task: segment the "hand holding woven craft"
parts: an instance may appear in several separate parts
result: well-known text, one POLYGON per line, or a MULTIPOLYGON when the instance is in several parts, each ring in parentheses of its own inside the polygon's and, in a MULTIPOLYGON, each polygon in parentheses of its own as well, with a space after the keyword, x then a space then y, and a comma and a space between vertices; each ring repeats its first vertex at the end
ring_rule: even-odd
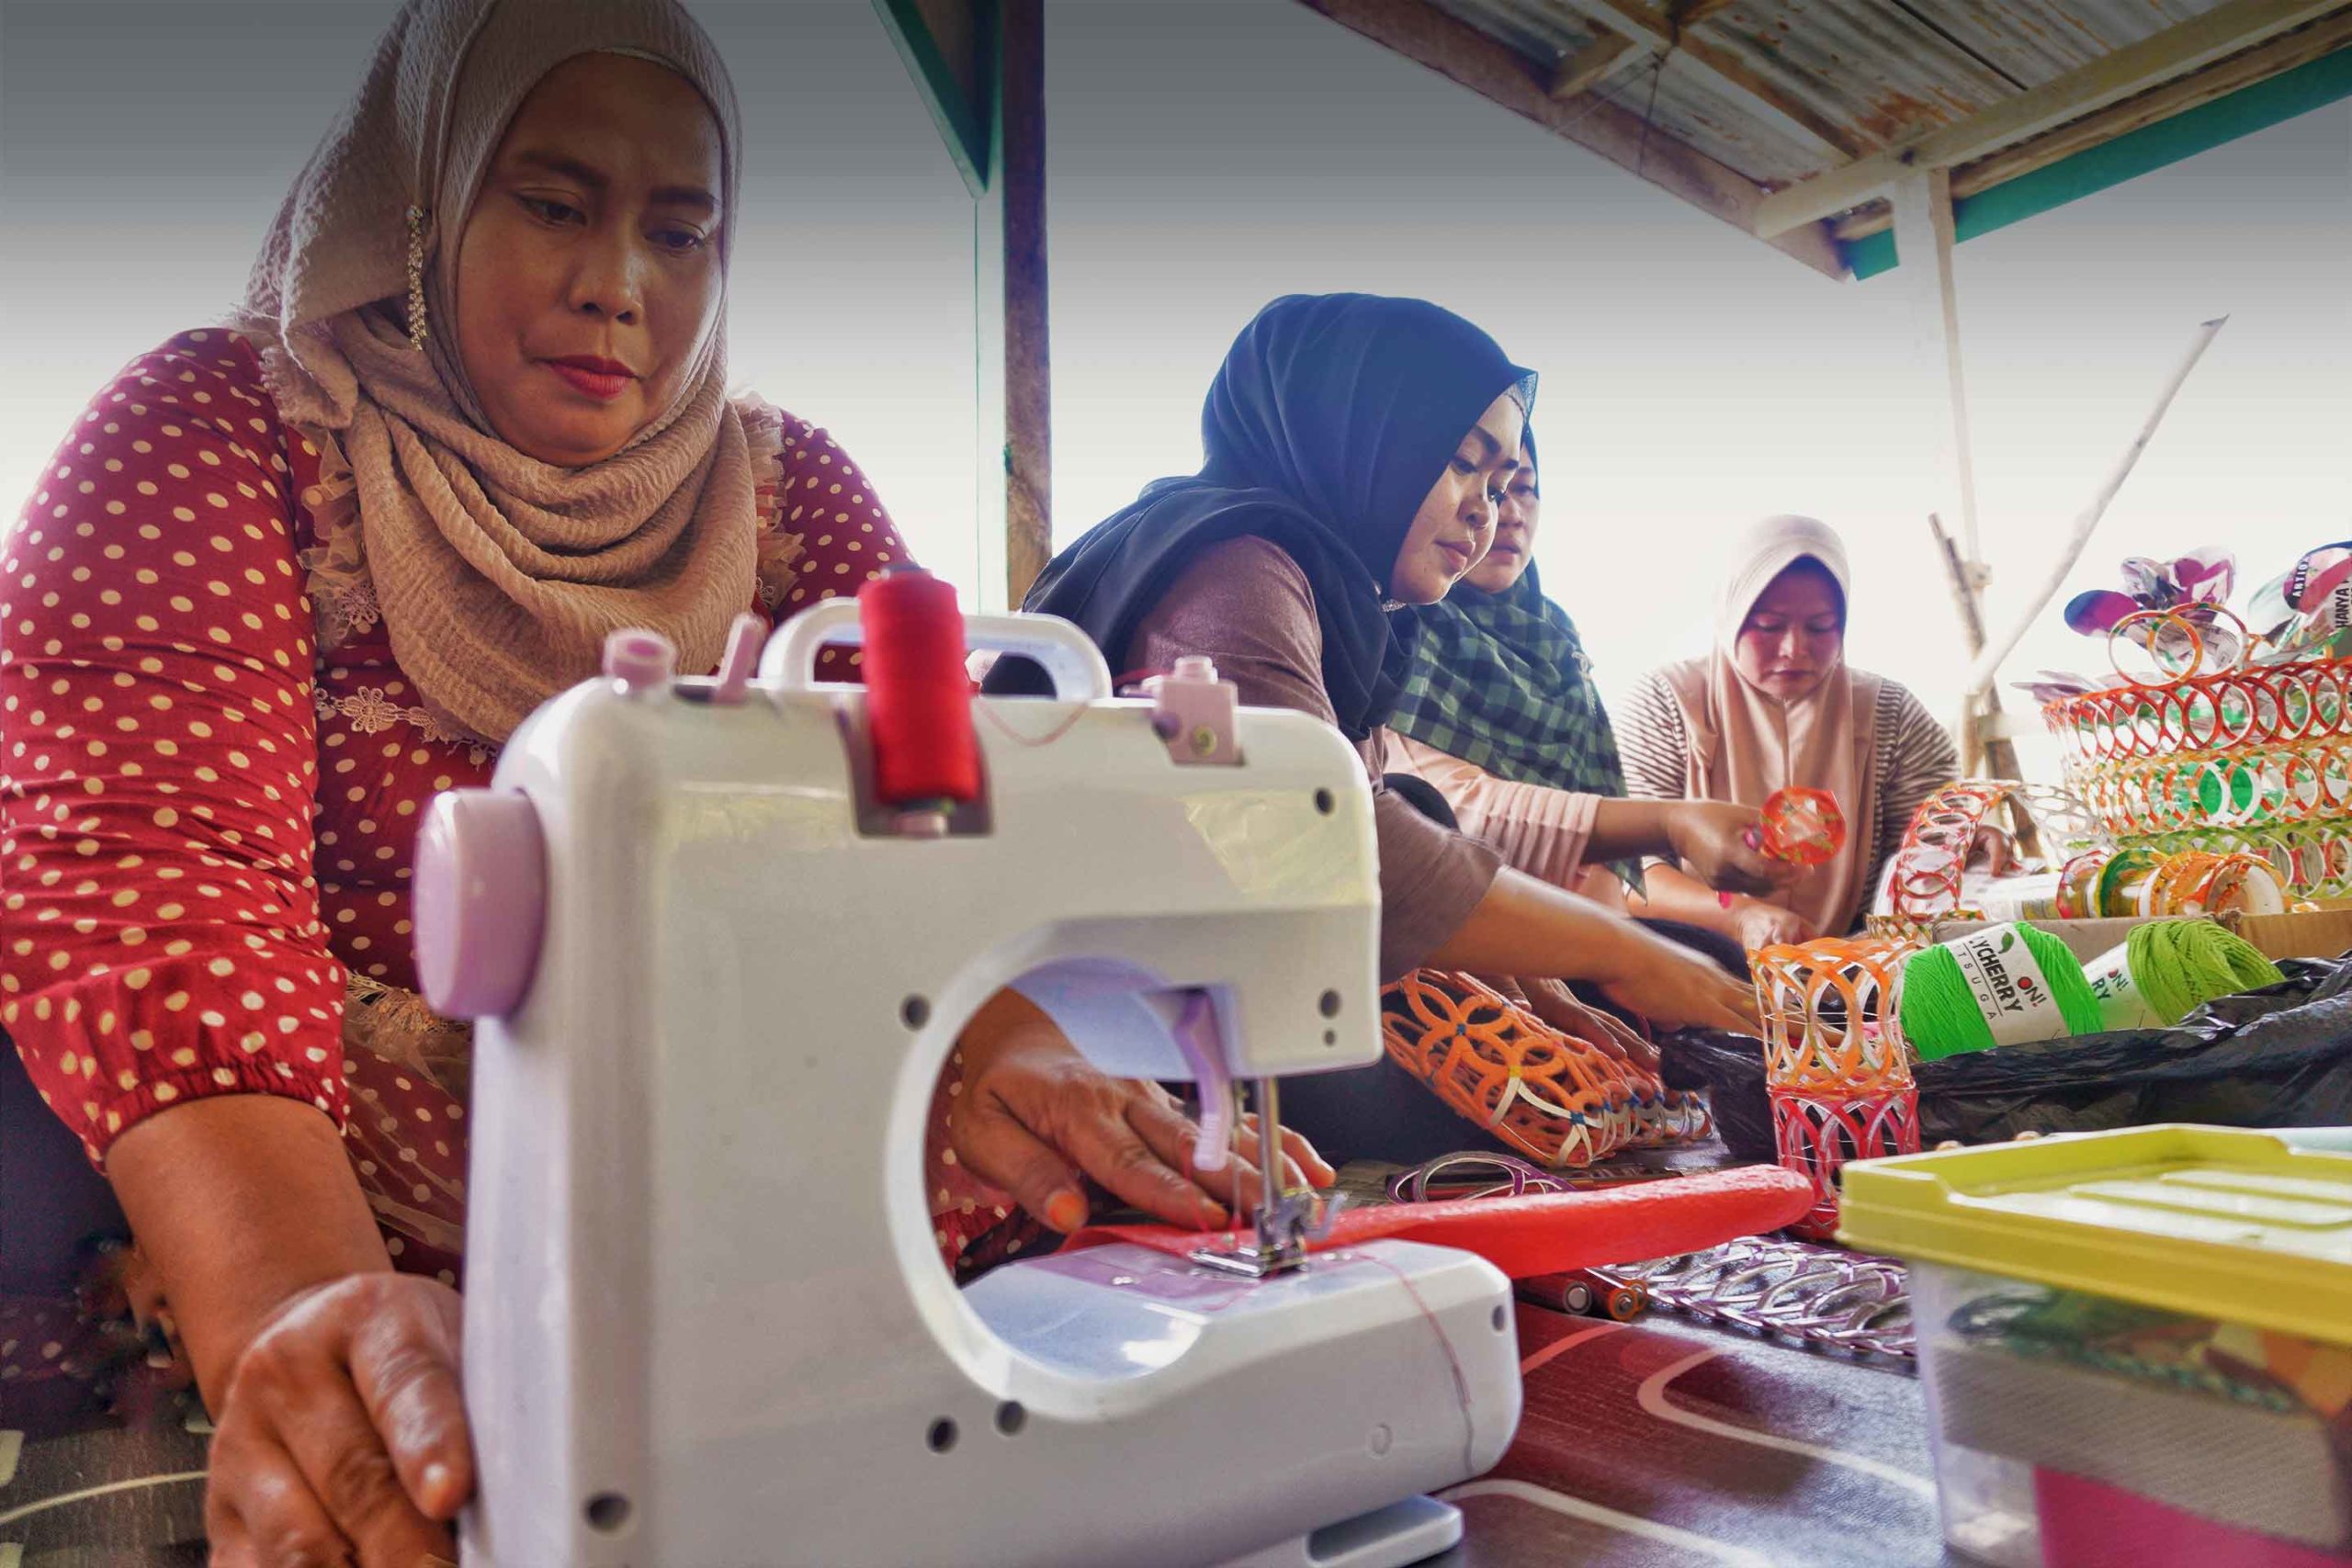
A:
POLYGON ((1550 977, 1496 984, 1495 988, 1511 1001, 1527 1009, 1544 1023, 1561 1032, 1588 1041, 1636 1076, 1657 1077, 1660 1067, 1659 1047, 1636 1031, 1601 1009, 1591 1007, 1577 999, 1566 983, 1550 977))
POLYGON ((1606 1010, 1579 1002, 1564 983, 1553 978, 1512 982, 1497 987, 1508 998, 1528 1009, 1542 1021, 1569 1037, 1587 1043, 1619 1064, 1634 1097, 1634 1130, 1628 1147, 1657 1147, 1704 1139, 1713 1134, 1712 1108, 1704 1094, 1668 1088, 1661 1082, 1659 1046, 1606 1010))
POLYGON ((1384 1039, 1390 1057, 1430 1087, 1446 1105, 1532 1158, 1549 1166, 1583 1166, 1602 1159, 1642 1134, 1670 1135, 1673 1124, 1661 1083, 1590 1041, 1554 1028, 1494 988, 1467 975, 1422 969, 1385 987, 1382 994, 1384 1039))
POLYGON ((1840 852, 1847 839, 1847 820, 1834 795, 1826 790, 1790 784, 1773 792, 1763 803, 1758 850, 1770 858, 1810 868, 1825 864, 1840 852))

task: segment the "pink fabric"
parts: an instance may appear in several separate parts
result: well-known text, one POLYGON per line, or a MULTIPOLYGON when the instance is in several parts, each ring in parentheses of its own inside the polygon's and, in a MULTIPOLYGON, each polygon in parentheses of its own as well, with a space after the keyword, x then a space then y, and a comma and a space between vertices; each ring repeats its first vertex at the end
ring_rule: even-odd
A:
MULTIPOLYGON (((1513 1279, 1702 1250, 1737 1237, 1775 1229, 1804 1214, 1813 1196, 1806 1179, 1775 1166, 1758 1167, 1591 1190, 1370 1207, 1343 1212, 1316 1250, 1328 1250, 1389 1237, 1476 1252, 1513 1279)), ((1124 1224, 1086 1228, 1071 1238, 1068 1250, 1124 1240, 1182 1256, 1204 1247, 1222 1247, 1227 1232, 1186 1232, 1162 1225, 1124 1224)))

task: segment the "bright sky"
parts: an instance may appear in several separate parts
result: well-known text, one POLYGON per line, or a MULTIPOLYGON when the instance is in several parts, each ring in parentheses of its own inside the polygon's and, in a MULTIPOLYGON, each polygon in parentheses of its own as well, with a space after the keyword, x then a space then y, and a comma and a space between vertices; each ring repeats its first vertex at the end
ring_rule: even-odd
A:
MULTIPOLYGON (((1702 649, 1717 541, 1744 520, 1776 511, 1811 512, 1847 535, 1858 574, 1851 653, 1948 711, 1958 699, 1959 636, 1922 519, 1935 502, 1912 321, 1898 276, 1834 284, 1578 150, 1283 0, 1200 0, 1182 7, 1063 0, 1048 5, 1057 534, 1066 541, 1157 476, 1196 465, 1198 404, 1226 342, 1272 295, 1350 288, 1425 295, 1465 312, 1540 372, 1547 498, 1539 559, 1615 693, 1650 666, 1702 649)), ((2121 555, 2233 545, 2245 588, 2352 528, 2352 104, 2340 104, 1960 248, 1958 272, 1994 619, 2002 622, 2130 436, 2198 321, 2232 316, 2068 587, 2108 584, 2121 555)), ((0 379, 0 489, 12 513, 85 399, 129 356, 233 300, 276 204, 357 73, 387 4, 155 7, 118 0, 6 0, 0 19, 0 291, 12 372, 0 379)), ((830 426, 868 469, 919 554, 968 588, 973 583, 971 207, 866 0, 693 3, 733 64, 746 112, 748 177, 731 321, 734 378, 830 426)), ((2097 667, 2100 653, 2050 617, 2009 667, 2097 667)))

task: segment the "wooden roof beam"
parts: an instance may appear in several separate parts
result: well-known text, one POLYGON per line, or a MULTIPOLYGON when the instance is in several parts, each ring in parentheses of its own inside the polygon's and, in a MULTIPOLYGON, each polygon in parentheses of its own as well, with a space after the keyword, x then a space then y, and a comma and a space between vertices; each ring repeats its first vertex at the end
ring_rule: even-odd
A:
MULTIPOLYGON (((1647 62, 1654 52, 1625 33, 1603 28, 1590 42, 1565 56, 1554 70, 1547 89, 1554 99, 1566 100, 1595 89, 1630 67, 1647 62)), ((1667 8, 1667 18, 1675 29, 1687 28, 1734 4, 1738 0, 1674 0, 1667 8)))
POLYGON ((1671 0, 1666 8, 1669 17, 1678 28, 1688 28, 1718 12, 1727 9, 1739 0, 1671 0))
MULTIPOLYGON (((2218 64, 1954 170, 1951 180, 1952 197, 1962 199, 2288 72, 2352 44, 2352 8, 2226 60, 2218 64)), ((1837 220, 1836 232, 1841 240, 1859 239, 1891 227, 1891 212, 1872 206, 1837 220)))
POLYGON ((1692 34, 1690 28, 1724 6, 1709 2, 1660 11, 1638 0, 1566 0, 1566 6, 1593 23, 1657 53, 1675 52, 1719 90, 1739 100, 1785 132, 1818 150, 1847 161, 1863 157, 1883 144, 1831 119, 1762 77, 1736 51, 1692 34))
MULTIPOLYGON (((1327 18, 1435 72, 1564 139, 1576 143, 1746 232, 1754 233, 1752 218, 1765 193, 1753 180, 1652 127, 1645 138, 1642 118, 1608 102, 1566 103, 1553 99, 1539 64, 1424 0, 1297 0, 1327 18)), ((1785 229, 1769 243, 1828 276, 1842 279, 1847 269, 1826 224, 1785 229)))
POLYGON ((1552 73, 1547 87, 1548 96, 1556 101, 1565 101, 1594 88, 1644 57, 1645 53, 1634 40, 1617 33, 1604 33, 1581 48, 1564 57, 1552 73))
POLYGON ((1926 133, 1905 145, 1870 155, 1768 197, 1758 209, 1756 232, 1768 238, 1832 217, 1881 196, 1904 174, 1971 163, 2199 71, 2292 29, 2352 8, 2352 0, 2225 0, 2222 5, 2034 88, 1999 102, 1967 118, 1926 133))

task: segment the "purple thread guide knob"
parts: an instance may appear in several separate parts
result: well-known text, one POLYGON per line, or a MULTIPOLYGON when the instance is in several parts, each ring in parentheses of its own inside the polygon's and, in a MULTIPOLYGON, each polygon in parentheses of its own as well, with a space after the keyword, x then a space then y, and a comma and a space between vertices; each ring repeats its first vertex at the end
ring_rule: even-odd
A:
POLYGON ((543 929, 546 899, 545 847, 536 810, 526 797, 511 790, 467 789, 442 793, 432 801, 418 839, 413 912, 417 969, 421 987, 432 1008, 447 1018, 469 1019, 505 1016, 521 1004, 534 975, 543 929))
POLYGON ((660 633, 640 628, 621 628, 607 635, 603 649, 603 673, 631 690, 666 685, 674 676, 676 654, 673 645, 660 633))
POLYGON ((1236 732, 1237 688, 1218 676, 1213 660, 1203 655, 1180 656, 1169 675, 1154 677, 1145 682, 1146 693, 1155 703, 1151 728, 1166 744, 1172 760, 1180 764, 1238 764, 1240 761, 1236 732))

